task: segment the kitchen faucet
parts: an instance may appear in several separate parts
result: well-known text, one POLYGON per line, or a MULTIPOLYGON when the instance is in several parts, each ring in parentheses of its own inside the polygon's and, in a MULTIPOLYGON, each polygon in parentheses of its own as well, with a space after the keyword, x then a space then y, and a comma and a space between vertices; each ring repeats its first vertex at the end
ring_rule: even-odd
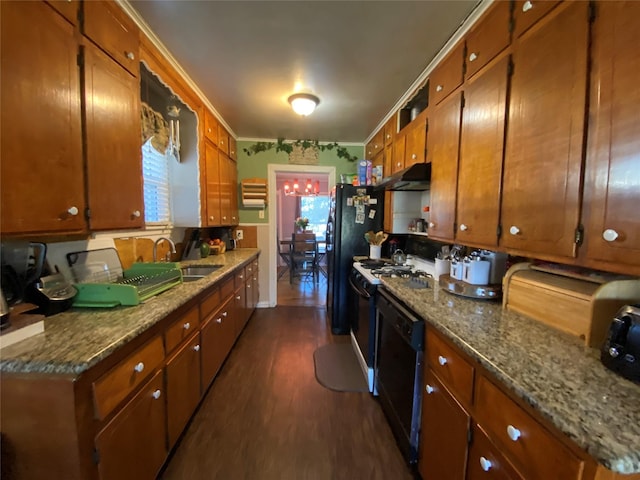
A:
POLYGON ((165 261, 168 261, 169 257, 169 253, 173 253, 174 255, 176 252, 176 248, 174 243, 170 238, 164 237, 160 237, 155 241, 153 249, 153 261, 156 262, 157 260, 157 247, 160 242, 164 240, 168 242, 169 243, 171 248, 170 252, 169 252, 168 251, 166 256, 165 261))

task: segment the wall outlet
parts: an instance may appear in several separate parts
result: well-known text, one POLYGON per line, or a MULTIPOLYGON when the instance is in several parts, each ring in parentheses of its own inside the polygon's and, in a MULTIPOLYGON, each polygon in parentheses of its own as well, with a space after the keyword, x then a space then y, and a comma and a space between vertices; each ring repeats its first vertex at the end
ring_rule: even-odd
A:
POLYGON ((264 219, 265 217, 265 215, 264 210, 260 210, 258 213, 259 219, 264 219))
POLYGON ((243 230, 236 230, 236 240, 242 240, 243 238, 243 230))

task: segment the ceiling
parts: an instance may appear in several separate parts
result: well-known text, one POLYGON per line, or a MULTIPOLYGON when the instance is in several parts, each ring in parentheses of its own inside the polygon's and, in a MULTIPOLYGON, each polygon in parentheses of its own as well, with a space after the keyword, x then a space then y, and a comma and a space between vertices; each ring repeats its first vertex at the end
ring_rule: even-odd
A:
POLYGON ((328 142, 363 144, 389 113, 395 110, 424 77, 430 63, 478 4, 478 0, 433 1, 259 1, 128 0, 143 29, 147 25, 207 98, 235 136, 241 139, 314 139, 328 142), (294 92, 311 92, 320 98, 319 107, 308 118, 294 114, 286 99, 294 92))

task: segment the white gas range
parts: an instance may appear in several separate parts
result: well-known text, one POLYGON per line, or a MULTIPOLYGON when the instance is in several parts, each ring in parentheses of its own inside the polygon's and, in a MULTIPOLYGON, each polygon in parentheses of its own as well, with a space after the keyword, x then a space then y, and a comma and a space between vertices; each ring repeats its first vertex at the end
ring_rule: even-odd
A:
POLYGON ((353 347, 369 386, 369 391, 377 395, 376 387, 374 383, 375 351, 377 334, 376 327, 376 305, 377 287, 382 283, 384 278, 396 277, 407 278, 416 283, 416 288, 427 288, 432 285, 435 268, 435 262, 408 255, 405 265, 395 265, 389 261, 373 261, 369 259, 354 263, 349 279, 350 286, 355 297, 357 306, 350 332, 353 347))

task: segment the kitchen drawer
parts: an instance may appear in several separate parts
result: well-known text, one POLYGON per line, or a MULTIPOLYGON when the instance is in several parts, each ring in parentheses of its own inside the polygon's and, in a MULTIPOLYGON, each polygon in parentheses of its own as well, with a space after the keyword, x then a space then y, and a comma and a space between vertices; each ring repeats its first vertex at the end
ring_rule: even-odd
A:
POLYGON ((244 288, 246 275, 244 267, 240 269, 235 272, 234 283, 235 290, 237 290, 241 288, 244 288))
POLYGON ((561 1, 549 0, 516 0, 514 4, 514 10, 513 14, 514 18, 514 40, 517 38, 553 9, 561 1))
MULTIPOLYGON (((222 302, 224 302, 234 295, 235 290, 234 283, 234 276, 230 276, 222 281, 220 287, 220 297, 222 302)), ((249 278, 248 272, 246 277, 249 278)))
POLYGON ((484 376, 480 376, 476 384, 476 396, 475 400, 476 414, 479 423, 504 454, 527 479, 536 480, 545 480, 553 478, 566 480, 582 478, 584 462, 578 458, 556 437, 484 376))
POLYGON ((131 18, 114 2, 98 1, 83 1, 84 13, 84 34, 100 47, 122 66, 135 76, 139 77, 139 32, 138 28, 131 18))
POLYGON ((220 306, 221 302, 220 290, 217 286, 211 290, 209 295, 201 301, 201 319, 203 322, 220 306))
POLYGON ((501 454, 499 450, 487 437, 483 430, 476 423, 473 427, 472 441, 468 457, 467 471, 466 480, 524 480, 501 454))
POLYGON ((463 78, 464 52, 464 42, 460 42, 438 65, 431 74, 429 79, 430 87, 429 104, 434 105, 439 103, 459 86, 462 84, 463 78))
POLYGON ((93 383, 93 391, 96 415, 98 419, 102 420, 143 381, 147 378, 164 359, 164 350, 161 337, 158 336, 134 352, 116 366, 93 383))
POLYGON ((427 361, 434 372, 445 385, 467 406, 472 405, 473 395, 474 369, 473 365, 466 360, 457 352, 455 348, 436 335, 432 330, 427 330, 426 339, 426 352, 427 361))
POLYGON ((169 353, 194 332, 199 326, 199 311, 198 306, 195 306, 169 326, 165 332, 165 344, 166 352, 169 353))
POLYGON ((472 31, 466 36, 466 67, 465 78, 468 79, 494 58, 509 45, 510 39, 510 35, 509 26, 511 14, 511 6, 510 2, 502 1, 494 3, 490 9, 474 27, 472 31))

